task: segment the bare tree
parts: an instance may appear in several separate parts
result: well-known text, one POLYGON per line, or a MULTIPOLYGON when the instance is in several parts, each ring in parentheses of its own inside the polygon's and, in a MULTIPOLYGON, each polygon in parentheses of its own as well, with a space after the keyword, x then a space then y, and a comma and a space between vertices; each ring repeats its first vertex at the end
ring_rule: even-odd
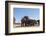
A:
POLYGON ((39 26, 40 24, 40 20, 37 20, 38 24, 39 26))
POLYGON ((15 17, 13 17, 13 22, 15 25, 15 17))

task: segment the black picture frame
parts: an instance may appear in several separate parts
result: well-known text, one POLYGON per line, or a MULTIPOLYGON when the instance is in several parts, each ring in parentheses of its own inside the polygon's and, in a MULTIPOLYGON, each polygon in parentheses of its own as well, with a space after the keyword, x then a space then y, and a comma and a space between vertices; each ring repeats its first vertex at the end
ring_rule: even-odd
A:
POLYGON ((44 33, 45 31, 45 3, 35 2, 28 2, 16 1, 5 1, 5 35, 13 35, 24 34, 31 34, 40 33, 44 33), (16 33, 9 33, 8 22, 8 7, 9 5, 8 4, 9 2, 14 3, 23 3, 34 4, 42 4, 43 6, 43 31, 32 32, 28 32, 16 33))

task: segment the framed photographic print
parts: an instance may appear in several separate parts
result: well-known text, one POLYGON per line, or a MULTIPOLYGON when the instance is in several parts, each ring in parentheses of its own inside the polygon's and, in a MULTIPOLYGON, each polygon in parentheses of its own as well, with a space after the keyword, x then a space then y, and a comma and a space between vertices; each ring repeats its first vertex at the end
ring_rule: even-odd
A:
POLYGON ((5 4, 5 34, 8 35, 23 34, 27 34, 34 33, 44 33, 45 31, 45 4, 44 3, 36 2, 28 2, 16 1, 6 1, 5 4))

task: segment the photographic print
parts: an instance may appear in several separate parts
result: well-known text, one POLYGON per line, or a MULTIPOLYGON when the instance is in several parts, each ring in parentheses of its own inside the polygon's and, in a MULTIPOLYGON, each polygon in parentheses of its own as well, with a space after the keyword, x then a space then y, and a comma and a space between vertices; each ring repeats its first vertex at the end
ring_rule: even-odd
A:
POLYGON ((5 19, 6 17, 5 22, 5 34, 8 35, 23 34, 28 34, 33 33, 31 34, 36 33, 44 33, 45 31, 45 4, 43 3, 30 2, 26 2, 14 1, 6 1, 5 4, 5 19))
POLYGON ((13 27, 30 27, 35 26, 33 27, 37 26, 37 28, 40 24, 40 12, 39 8, 13 8, 13 27))

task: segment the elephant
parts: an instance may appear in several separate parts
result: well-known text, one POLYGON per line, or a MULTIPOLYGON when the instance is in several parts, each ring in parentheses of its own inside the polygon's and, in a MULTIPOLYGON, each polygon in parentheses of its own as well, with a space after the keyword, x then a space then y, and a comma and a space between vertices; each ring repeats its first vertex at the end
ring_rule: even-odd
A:
POLYGON ((36 22, 38 21, 31 19, 29 19, 26 15, 23 19, 22 17, 21 24, 21 26, 24 26, 22 27, 27 26, 33 26, 38 23, 36 22))
POLYGON ((25 17, 21 19, 21 26, 25 26, 26 25, 28 20, 28 16, 25 16, 25 17))

